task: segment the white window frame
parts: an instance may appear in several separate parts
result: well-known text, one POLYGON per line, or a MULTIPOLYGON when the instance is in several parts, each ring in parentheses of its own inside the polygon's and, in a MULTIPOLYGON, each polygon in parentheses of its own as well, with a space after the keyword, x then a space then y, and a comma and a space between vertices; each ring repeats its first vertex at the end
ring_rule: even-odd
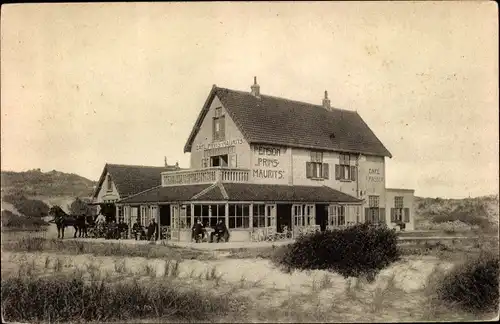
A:
POLYGON ((245 229, 250 228, 250 204, 229 204, 229 220, 228 229, 245 229))

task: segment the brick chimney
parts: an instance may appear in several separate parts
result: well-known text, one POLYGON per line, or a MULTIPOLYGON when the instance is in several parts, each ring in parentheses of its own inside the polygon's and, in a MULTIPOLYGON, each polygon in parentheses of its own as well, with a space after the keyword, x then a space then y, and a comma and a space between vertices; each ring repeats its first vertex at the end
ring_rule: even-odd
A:
POLYGON ((257 83, 257 80, 255 75, 254 77, 254 83, 251 87, 251 94, 256 97, 260 97, 260 87, 257 83))
POLYGON ((322 102, 323 107, 328 110, 331 110, 330 100, 328 98, 328 93, 325 89, 324 98, 322 102))
POLYGON ((164 159, 164 163, 165 167, 168 167, 167 158, 165 155, 164 159))

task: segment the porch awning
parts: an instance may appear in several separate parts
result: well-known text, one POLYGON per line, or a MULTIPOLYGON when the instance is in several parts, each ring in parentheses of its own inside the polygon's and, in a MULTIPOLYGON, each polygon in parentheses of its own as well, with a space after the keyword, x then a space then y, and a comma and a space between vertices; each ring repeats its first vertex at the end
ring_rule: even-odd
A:
POLYGON ((220 184, 190 185, 185 185, 161 187, 157 187, 130 197, 123 199, 118 203, 128 204, 168 202, 189 201, 233 201, 250 202, 254 201, 265 202, 299 202, 322 203, 343 203, 360 204, 363 200, 326 186, 299 186, 260 184, 236 183, 218 183, 220 184))

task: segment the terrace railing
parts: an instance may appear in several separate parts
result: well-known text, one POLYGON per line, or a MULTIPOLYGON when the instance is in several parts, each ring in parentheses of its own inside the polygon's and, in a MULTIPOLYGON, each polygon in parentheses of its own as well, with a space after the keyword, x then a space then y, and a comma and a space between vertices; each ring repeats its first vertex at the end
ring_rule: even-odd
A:
POLYGON ((191 184, 201 184, 214 183, 218 181, 232 183, 245 183, 249 182, 249 178, 250 170, 246 169, 239 169, 216 167, 208 168, 192 170, 170 171, 162 172, 162 186, 184 185, 191 184))

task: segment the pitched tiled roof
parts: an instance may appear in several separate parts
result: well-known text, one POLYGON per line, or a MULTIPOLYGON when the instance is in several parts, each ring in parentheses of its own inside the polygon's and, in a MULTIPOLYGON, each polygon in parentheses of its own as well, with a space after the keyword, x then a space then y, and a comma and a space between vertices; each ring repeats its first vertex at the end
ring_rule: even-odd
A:
POLYGON ((233 201, 265 201, 274 202, 278 201, 287 202, 327 202, 356 203, 361 202, 361 200, 326 186, 299 186, 256 184, 232 183, 225 183, 221 186, 215 185, 185 185, 162 187, 157 187, 138 194, 120 201, 120 203, 145 203, 179 201, 222 201, 226 200, 233 201), (228 199, 224 198, 223 189, 227 193, 228 199))
POLYGON ((335 202, 352 203, 361 202, 361 200, 332 188, 325 186, 297 186, 279 185, 257 184, 229 183, 224 183, 223 185, 231 201, 276 201, 299 202, 335 202))
POLYGON ((194 185, 187 185, 171 186, 163 187, 159 186, 145 191, 121 200, 118 202, 123 203, 145 203, 166 202, 185 201, 189 201, 192 197, 211 186, 211 184, 198 184, 194 185))
POLYGON ((159 185, 161 184, 161 172, 180 170, 180 168, 173 166, 162 167, 152 166, 122 165, 120 164, 106 164, 103 171, 97 187, 94 193, 94 197, 97 195, 107 173, 109 172, 112 180, 122 198, 135 194, 159 185))
POLYGON ((249 143, 271 144, 334 151, 348 152, 391 157, 390 153, 363 120, 357 112, 339 109, 327 110, 320 105, 300 102, 272 96, 262 95, 258 98, 247 92, 232 90, 224 88, 213 87, 184 148, 185 153, 191 151, 191 145, 212 100, 215 95, 220 99, 228 113, 249 143))

